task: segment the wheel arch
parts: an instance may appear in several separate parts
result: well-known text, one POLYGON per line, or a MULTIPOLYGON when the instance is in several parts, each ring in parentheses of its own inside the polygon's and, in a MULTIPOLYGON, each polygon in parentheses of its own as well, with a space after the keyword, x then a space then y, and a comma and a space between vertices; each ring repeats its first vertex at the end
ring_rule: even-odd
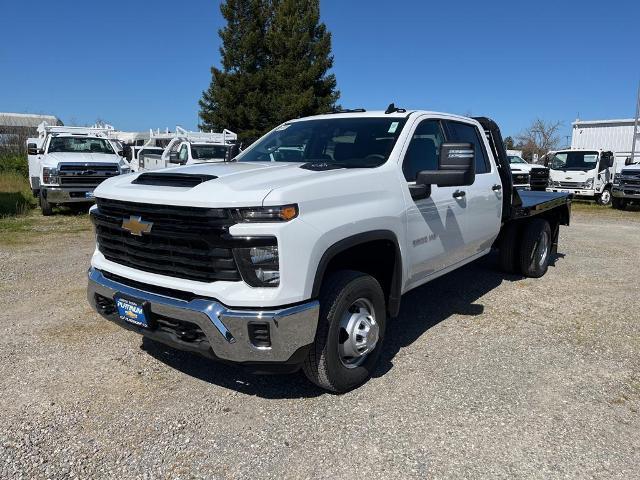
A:
POLYGON ((400 247, 396 234, 389 230, 374 230, 356 234, 345 238, 335 243, 325 250, 317 266, 312 289, 312 298, 318 298, 324 278, 328 273, 341 268, 350 269, 356 269, 372 275, 381 283, 387 302, 387 310, 390 316, 397 316, 400 308, 402 283, 402 259, 400 247), (384 256, 382 262, 374 261, 363 263, 367 254, 376 253, 386 254, 388 249, 393 250, 393 259, 388 259, 384 256))

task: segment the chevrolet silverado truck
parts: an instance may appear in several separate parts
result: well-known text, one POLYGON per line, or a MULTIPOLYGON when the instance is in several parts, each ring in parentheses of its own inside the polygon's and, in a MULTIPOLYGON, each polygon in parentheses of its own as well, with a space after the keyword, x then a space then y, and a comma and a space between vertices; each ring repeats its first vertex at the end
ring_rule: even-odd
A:
POLYGON ((545 191, 548 185, 549 175, 549 168, 539 165, 531 164, 526 161, 519 155, 507 155, 510 165, 514 186, 521 188, 541 191, 545 191))
POLYGON ((629 158, 620 173, 615 175, 613 183, 612 194, 612 204, 613 208, 624 210, 629 204, 640 204, 640 163, 632 163, 629 158))
POLYGON ((550 171, 549 185, 547 189, 548 192, 557 192, 570 193, 577 197, 596 201, 600 205, 610 205, 612 197, 612 189, 615 167, 614 168, 615 158, 611 151, 575 149, 571 150, 562 150, 554 152, 548 160, 550 171))
POLYGON ((28 165, 30 186, 34 196, 39 199, 39 204, 43 215, 48 216, 53 214, 53 206, 64 205, 74 208, 88 207, 93 201, 93 192, 96 186, 110 177, 129 172, 129 164, 122 156, 122 152, 117 150, 115 140, 108 138, 109 128, 49 126, 44 123, 38 127, 38 138, 27 139, 28 165))
POLYGON ((384 112, 349 111, 293 120, 280 125, 229 162, 178 167, 112 178, 99 186, 91 216, 98 240, 88 274, 88 302, 105 318, 160 343, 218 360, 240 364, 258 372, 302 369, 311 381, 329 391, 344 392, 366 382, 376 367, 388 327, 404 328, 387 320, 398 315, 403 294, 498 249, 497 259, 504 270, 530 277, 542 277, 555 256, 560 225, 569 225, 571 202, 567 194, 515 190, 500 132, 494 121, 425 111, 408 111, 391 106, 384 112))

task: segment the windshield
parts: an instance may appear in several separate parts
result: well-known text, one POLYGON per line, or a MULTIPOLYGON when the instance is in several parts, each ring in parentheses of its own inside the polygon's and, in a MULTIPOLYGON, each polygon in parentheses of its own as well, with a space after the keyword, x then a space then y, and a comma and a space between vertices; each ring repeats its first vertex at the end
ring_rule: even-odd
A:
POLYGON ((226 154, 229 148, 225 146, 215 145, 197 145, 191 144, 192 159, 226 159, 226 154))
POLYGON ((106 140, 98 138, 78 137, 53 137, 50 142, 48 150, 48 153, 58 152, 79 153, 90 153, 113 154, 114 151, 110 144, 106 140))
POLYGON ((510 164, 526 164, 527 162, 519 156, 509 155, 508 157, 510 164))
POLYGON ((551 159, 550 164, 550 168, 556 170, 587 171, 595 169, 598 161, 598 152, 594 151, 570 151, 568 152, 557 152, 551 159))
POLYGON ((279 127, 238 157, 239 162, 318 162, 349 167, 376 167, 386 162, 407 119, 395 117, 388 118, 380 117, 360 118, 339 118, 308 120, 289 123, 279 127))

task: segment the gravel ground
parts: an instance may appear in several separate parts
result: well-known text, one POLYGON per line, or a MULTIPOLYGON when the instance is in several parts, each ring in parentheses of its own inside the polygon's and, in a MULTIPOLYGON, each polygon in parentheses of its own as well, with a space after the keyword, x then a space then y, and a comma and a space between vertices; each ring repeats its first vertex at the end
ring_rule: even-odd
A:
POLYGON ((68 233, 35 226, 40 233, 6 241, 11 233, 0 233, 0 478, 546 478, 637 478, 640 473, 640 329, 638 273, 640 269, 640 213, 587 210, 575 213, 572 227, 562 229, 561 258, 543 279, 535 280, 497 274, 489 257, 407 294, 399 317, 391 324, 383 360, 374 378, 361 388, 341 396, 327 394, 311 386, 301 374, 282 376, 251 376, 241 370, 143 342, 140 337, 108 323, 90 310, 85 299, 85 272, 94 243, 91 233, 79 227, 68 233))

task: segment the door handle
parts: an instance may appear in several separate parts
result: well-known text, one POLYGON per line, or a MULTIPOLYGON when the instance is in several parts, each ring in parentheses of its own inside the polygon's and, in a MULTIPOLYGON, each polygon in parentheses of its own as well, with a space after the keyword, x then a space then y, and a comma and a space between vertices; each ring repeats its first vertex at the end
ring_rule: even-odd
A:
POLYGON ((457 190, 452 194, 453 198, 457 199, 461 199, 466 196, 466 192, 464 191, 457 190))
POLYGON ((498 184, 496 184, 492 186, 492 190, 495 191, 500 191, 502 188, 502 186, 498 184))

